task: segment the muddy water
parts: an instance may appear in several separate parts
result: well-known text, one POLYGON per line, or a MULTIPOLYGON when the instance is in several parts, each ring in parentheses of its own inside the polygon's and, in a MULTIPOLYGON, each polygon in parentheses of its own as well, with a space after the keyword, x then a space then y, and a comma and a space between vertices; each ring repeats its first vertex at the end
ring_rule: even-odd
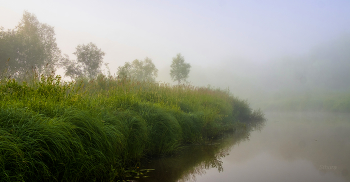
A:
POLYGON ((150 161, 142 167, 155 169, 155 171, 148 174, 150 178, 144 178, 137 180, 146 182, 157 181, 197 181, 201 182, 224 181, 247 181, 272 182, 291 181, 310 182, 314 181, 321 182, 350 182, 350 114, 318 113, 266 113, 267 121, 264 126, 260 131, 257 129, 249 133, 245 132, 238 133, 231 135, 207 145, 185 146, 181 152, 173 156, 150 161))

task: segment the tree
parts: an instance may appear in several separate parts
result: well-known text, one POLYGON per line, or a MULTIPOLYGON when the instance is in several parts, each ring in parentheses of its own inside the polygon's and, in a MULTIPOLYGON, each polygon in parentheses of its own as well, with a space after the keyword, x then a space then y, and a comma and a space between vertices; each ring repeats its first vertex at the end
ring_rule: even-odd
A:
POLYGON ((131 68, 131 64, 128 62, 127 62, 123 65, 125 66, 119 66, 117 71, 118 77, 122 79, 131 78, 131 74, 130 72, 131 68))
POLYGON ((50 72, 56 69, 57 63, 62 59, 61 52, 57 46, 56 41, 55 35, 54 28, 46 24, 43 24, 38 21, 35 15, 25 11, 21 20, 17 27, 13 30, 4 31, 4 29, 0 27, 0 70, 7 68, 8 73, 15 77, 24 74, 28 68, 36 68, 39 74, 46 72, 50 72), (10 57, 10 59, 7 63, 7 61, 10 57))
POLYGON ((182 80, 183 81, 187 81, 186 80, 188 77, 190 70, 191 66, 189 63, 185 63, 184 57, 179 53, 176 57, 173 58, 173 63, 172 61, 170 75, 173 81, 178 81, 178 84, 180 84, 182 80))
POLYGON ((101 68, 103 61, 103 57, 105 54, 102 50, 97 47, 94 43, 90 42, 89 44, 85 45, 84 44, 76 46, 76 51, 72 54, 74 54, 78 57, 76 61, 72 60, 69 60, 68 55, 63 62, 64 67, 66 68, 65 75, 74 78, 81 76, 86 76, 91 79, 96 78, 98 74, 102 73, 101 68))
POLYGON ((80 67, 78 62, 74 60, 70 60, 68 55, 65 54, 65 55, 62 61, 62 64, 65 69, 65 76, 68 76, 72 78, 72 79, 76 79, 77 77, 81 77, 85 74, 83 74, 83 70, 80 67))
POLYGON ((132 62, 133 63, 126 62, 124 66, 118 67, 118 74, 119 78, 132 78, 139 81, 150 81, 154 82, 156 77, 157 77, 158 71, 158 70, 153 63, 151 59, 146 57, 144 61, 140 61, 137 59, 132 62))
POLYGON ((105 54, 102 50, 97 47, 94 43, 90 42, 89 44, 85 45, 78 45, 76 48, 76 52, 73 53, 77 56, 77 62, 82 64, 83 66, 83 73, 89 77, 89 78, 93 78, 97 76, 101 72, 101 68, 103 61, 103 57, 105 54))

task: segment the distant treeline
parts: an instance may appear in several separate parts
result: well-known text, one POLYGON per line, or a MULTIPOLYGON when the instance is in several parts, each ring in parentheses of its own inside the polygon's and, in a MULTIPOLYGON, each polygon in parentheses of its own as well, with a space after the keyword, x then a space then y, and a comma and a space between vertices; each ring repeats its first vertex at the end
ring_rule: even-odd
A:
POLYGON ((310 92, 308 93, 291 94, 281 95, 276 95, 268 101, 263 102, 264 106, 264 110, 277 111, 309 111, 340 112, 350 112, 350 92, 336 92, 316 93, 310 92))
POLYGON ((349 111, 350 75, 350 34, 340 36, 336 39, 323 43, 303 54, 280 57, 268 60, 259 61, 240 58, 234 58, 220 62, 213 66, 201 68, 194 66, 192 71, 191 80, 198 85, 203 85, 210 83, 215 86, 223 88, 227 87, 234 88, 236 94, 243 98, 248 98, 252 105, 265 109, 288 110, 303 110, 344 111, 349 111))
MULTIPOLYGON (((61 51, 57 46, 54 29, 52 26, 39 22, 35 15, 25 11, 21 20, 17 26, 13 29, 4 30, 4 28, 0 26, 0 72, 4 73, 8 76, 20 80, 24 79, 30 71, 34 71, 40 75, 44 74, 48 75, 54 73, 58 68, 62 68, 65 72, 65 76, 69 77, 73 80, 79 78, 85 77, 89 79, 95 79, 99 74, 103 74, 102 69, 103 65, 107 69, 109 77, 111 75, 108 64, 103 62, 105 54, 97 45, 91 42, 90 43, 77 45, 75 52, 76 60, 70 59, 67 54, 62 55, 61 51)), ((156 81, 158 70, 150 58, 146 57, 143 61, 136 59, 131 62, 125 62, 123 66, 119 66, 117 73, 118 78, 126 78, 141 81, 156 81)), ((182 55, 179 52, 172 60, 170 75, 173 81, 180 83, 185 83, 190 71, 191 65, 187 63, 182 55)))
POLYGON ((314 49, 304 56, 277 60, 267 69, 271 74, 265 74, 270 76, 261 77, 265 80, 265 88, 271 95, 268 100, 263 101, 265 104, 264 109, 301 111, 317 111, 340 112, 350 112, 350 60, 350 36, 344 35, 335 40, 329 42, 314 49))

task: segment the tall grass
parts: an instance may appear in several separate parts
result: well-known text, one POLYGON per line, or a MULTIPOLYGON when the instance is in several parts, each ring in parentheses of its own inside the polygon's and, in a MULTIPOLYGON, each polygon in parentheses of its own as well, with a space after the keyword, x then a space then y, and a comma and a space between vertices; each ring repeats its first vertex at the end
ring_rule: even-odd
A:
POLYGON ((32 79, 19 81, 3 76, 0 83, 0 181, 110 181, 117 178, 122 178, 125 173, 126 168, 135 165, 144 157, 166 155, 176 151, 182 144, 203 142, 207 139, 216 137, 229 130, 234 130, 238 122, 242 123, 255 120, 264 120, 261 111, 253 111, 246 102, 232 96, 229 92, 218 89, 194 87, 190 85, 183 85, 173 86, 151 82, 139 82, 131 80, 120 80, 116 78, 100 75, 96 80, 80 79, 70 82, 62 82, 60 76, 49 75, 38 77, 33 75, 32 79))

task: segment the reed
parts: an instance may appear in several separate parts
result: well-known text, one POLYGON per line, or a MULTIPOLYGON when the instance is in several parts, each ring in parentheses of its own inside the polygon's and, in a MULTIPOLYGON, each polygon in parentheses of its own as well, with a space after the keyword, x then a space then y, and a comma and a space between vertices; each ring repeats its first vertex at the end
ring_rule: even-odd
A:
POLYGON ((141 158, 170 154, 177 150, 182 144, 203 142, 207 139, 219 136, 224 132, 230 130, 235 130, 239 122, 245 122, 249 120, 264 120, 262 111, 253 111, 246 102, 232 96, 228 91, 184 85, 173 86, 151 82, 139 82, 132 80, 120 80, 116 78, 100 75, 94 80, 81 78, 71 82, 62 82, 60 76, 47 75, 27 81, 19 81, 7 78, 0 81, 0 177, 1 181, 108 181, 121 178, 126 174, 126 168, 137 165, 141 158))

